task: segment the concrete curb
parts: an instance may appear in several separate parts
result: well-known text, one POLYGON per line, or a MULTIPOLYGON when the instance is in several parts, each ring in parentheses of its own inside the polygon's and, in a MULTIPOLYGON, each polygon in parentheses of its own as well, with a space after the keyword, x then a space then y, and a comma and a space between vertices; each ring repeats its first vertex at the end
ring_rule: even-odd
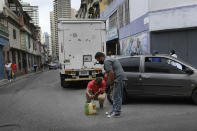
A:
MULTIPOLYGON (((35 73, 31 73, 27 74, 17 77, 15 81, 17 81, 27 78, 31 76, 45 72, 46 71, 39 71, 35 73)), ((10 84, 10 83, 6 78, 5 80, 1 80, 0 83, 0 88, 3 88, 5 86, 10 84)))

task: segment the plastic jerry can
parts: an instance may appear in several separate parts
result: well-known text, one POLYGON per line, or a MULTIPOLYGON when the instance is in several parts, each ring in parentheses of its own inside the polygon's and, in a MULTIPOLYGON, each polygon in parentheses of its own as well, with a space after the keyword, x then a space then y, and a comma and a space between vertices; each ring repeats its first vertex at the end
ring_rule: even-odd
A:
POLYGON ((84 106, 85 110, 85 115, 89 115, 89 107, 88 109, 89 105, 88 103, 85 103, 85 108, 84 106))
POLYGON ((96 104, 96 102, 94 100, 92 103, 93 110, 93 114, 96 115, 97 115, 96 104))
POLYGON ((89 103, 88 109, 89 113, 89 115, 92 115, 93 113, 93 107, 92 103, 89 103))

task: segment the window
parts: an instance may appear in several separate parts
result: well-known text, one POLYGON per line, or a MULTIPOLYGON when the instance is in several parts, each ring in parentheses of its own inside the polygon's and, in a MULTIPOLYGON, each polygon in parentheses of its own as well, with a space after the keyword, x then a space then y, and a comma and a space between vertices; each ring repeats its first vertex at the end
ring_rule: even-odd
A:
POLYGON ((157 57, 146 57, 145 60, 145 72, 148 73, 162 73, 177 74, 184 74, 187 67, 177 62, 167 58, 157 57))
POLYGON ((28 35, 28 40, 29 50, 31 47, 30 35, 28 35))
POLYGON ((119 59, 119 60, 122 66, 124 71, 127 72, 139 72, 140 62, 140 58, 138 57, 129 57, 131 58, 127 58, 119 59))
POLYGON ((115 11, 109 18, 109 29, 111 29, 113 27, 117 27, 117 11, 115 11))
POLYGON ((16 39, 16 31, 17 30, 13 29, 13 39, 16 39))
POLYGON ((19 50, 18 52, 18 65, 20 71, 21 69, 21 56, 19 50))
POLYGON ((16 52, 14 51, 12 51, 12 62, 15 63, 16 63, 16 52))

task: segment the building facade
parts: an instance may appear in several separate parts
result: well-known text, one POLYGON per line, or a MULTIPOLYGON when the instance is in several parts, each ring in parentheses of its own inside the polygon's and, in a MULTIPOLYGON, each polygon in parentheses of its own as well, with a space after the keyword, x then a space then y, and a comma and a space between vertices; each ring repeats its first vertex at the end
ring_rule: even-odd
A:
POLYGON ((155 49, 161 53, 168 54, 170 50, 174 49, 177 53, 178 57, 194 65, 197 65, 197 60, 193 56, 197 55, 195 50, 196 48, 196 43, 197 39, 196 35, 197 31, 197 0, 135 0, 113 0, 111 4, 109 4, 105 10, 100 14, 100 18, 106 20, 107 34, 107 48, 113 52, 114 48, 117 50, 114 54, 127 55, 152 53, 155 49), (112 44, 115 43, 120 43, 118 44, 112 44))
POLYGON ((38 14, 39 10, 38 6, 31 6, 29 3, 25 2, 21 2, 23 9, 23 11, 27 12, 29 16, 30 16, 32 20, 31 21, 34 25, 39 27, 39 12, 38 14))
POLYGON ((120 29, 125 26, 129 24, 130 22, 130 17, 129 4, 129 0, 113 0, 105 9, 100 15, 100 18, 106 20, 106 33, 107 31, 106 38, 106 44, 107 52, 111 52, 114 55, 120 55, 121 53, 120 36, 120 29))
POLYGON ((3 50, 4 46, 8 46, 9 40, 8 24, 5 19, 5 18, 1 13, 0 18, 0 79, 2 79, 4 75, 4 67, 5 61, 3 55, 3 50))
POLYGON ((52 54, 53 55, 51 55, 54 59, 56 55, 56 51, 55 38, 55 24, 54 11, 53 11, 51 12, 50 13, 50 24, 51 38, 51 46, 52 50, 51 48, 52 54))
POLYGON ((101 15, 104 11, 113 0, 81 0, 81 4, 80 8, 77 13, 76 16, 76 18, 81 19, 95 19, 100 18, 100 13, 101 15))
POLYGON ((23 11, 23 9, 21 3, 17 0, 8 0, 10 1, 5 0, 1 0, 0 3, 0 12, 2 20, 6 22, 9 36, 8 37, 9 43, 5 46, 3 48, 3 59, 4 63, 10 61, 17 64, 17 75, 20 74, 24 74, 32 71, 33 65, 35 63, 39 65, 41 64, 41 53, 40 32, 40 28, 31 23, 31 19, 27 12, 23 11))

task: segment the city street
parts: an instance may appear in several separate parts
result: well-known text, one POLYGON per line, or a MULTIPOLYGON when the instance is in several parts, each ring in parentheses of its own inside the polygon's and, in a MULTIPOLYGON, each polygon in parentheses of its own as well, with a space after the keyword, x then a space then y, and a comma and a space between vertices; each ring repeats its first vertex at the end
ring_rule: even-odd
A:
POLYGON ((122 114, 121 118, 106 118, 105 111, 111 110, 111 105, 106 100, 103 111, 98 109, 99 115, 95 116, 86 116, 84 113, 85 91, 85 87, 75 87, 64 89, 60 87, 59 73, 56 69, 51 71, 44 72, 18 81, 0 89, 0 130, 3 131, 78 131, 112 131, 110 130, 118 131, 144 131, 172 130, 185 131, 193 131, 197 129, 196 120, 197 122, 197 106, 193 105, 191 101, 184 99, 168 100, 170 99, 159 99, 155 100, 151 99, 143 99, 130 101, 127 105, 123 105, 122 114))

